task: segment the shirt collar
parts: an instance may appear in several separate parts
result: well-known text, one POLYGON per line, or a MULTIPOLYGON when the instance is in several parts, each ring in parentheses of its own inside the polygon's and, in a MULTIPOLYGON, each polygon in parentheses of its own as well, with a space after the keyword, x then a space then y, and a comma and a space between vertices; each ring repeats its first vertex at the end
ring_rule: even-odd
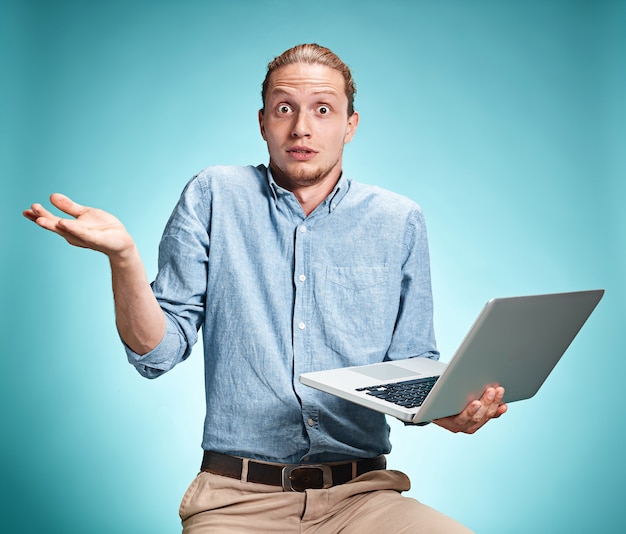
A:
MULTIPOLYGON (((324 206, 328 213, 332 213, 339 204, 349 189, 349 180, 343 171, 337 183, 334 188, 326 198, 315 211, 319 210, 320 206, 324 206)), ((283 188, 276 183, 273 177, 270 167, 267 165, 267 177, 270 188, 275 201, 278 201, 280 196, 286 193, 290 193, 289 191, 283 188)))

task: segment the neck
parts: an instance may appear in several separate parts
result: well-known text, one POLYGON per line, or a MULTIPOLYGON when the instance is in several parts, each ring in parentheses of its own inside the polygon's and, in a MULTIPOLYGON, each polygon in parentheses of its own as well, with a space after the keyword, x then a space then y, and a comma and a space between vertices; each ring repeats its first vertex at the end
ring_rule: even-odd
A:
POLYGON ((307 183, 289 177, 284 174, 278 169, 270 165, 273 178, 277 185, 293 193, 307 216, 311 213, 325 200, 335 187, 341 175, 341 170, 329 174, 317 180, 307 183))
POLYGON ((307 216, 311 213, 325 200, 335 187, 336 181, 335 182, 326 187, 317 187, 313 186, 306 188, 301 188, 292 191, 302 208, 304 212, 307 216))

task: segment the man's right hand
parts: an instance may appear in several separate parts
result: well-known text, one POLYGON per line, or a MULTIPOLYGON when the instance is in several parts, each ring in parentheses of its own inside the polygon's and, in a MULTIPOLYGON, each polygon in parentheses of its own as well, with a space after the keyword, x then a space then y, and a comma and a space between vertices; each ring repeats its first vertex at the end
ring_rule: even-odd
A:
POLYGON ((60 194, 54 194, 50 196, 51 204, 74 219, 62 218, 52 214, 40 204, 33 204, 30 209, 23 211, 24 216, 40 226, 61 236, 72 245, 102 252, 108 256, 111 267, 117 326, 122 339, 136 353, 145 354, 157 346, 165 333, 166 325, 165 317, 151 289, 138 251, 132 238, 120 221, 112 215, 102 210, 83 206, 60 194))
POLYGON ((61 218, 48 211, 40 204, 33 204, 30 209, 24 210, 23 215, 40 226, 61 236, 69 243, 75 246, 94 250, 104 253, 112 259, 117 256, 123 256, 134 248, 134 243, 131 237, 122 224, 116 217, 102 210, 80 205, 63 195, 56 193, 50 196, 51 203, 61 211, 73 217, 73 219, 61 218))

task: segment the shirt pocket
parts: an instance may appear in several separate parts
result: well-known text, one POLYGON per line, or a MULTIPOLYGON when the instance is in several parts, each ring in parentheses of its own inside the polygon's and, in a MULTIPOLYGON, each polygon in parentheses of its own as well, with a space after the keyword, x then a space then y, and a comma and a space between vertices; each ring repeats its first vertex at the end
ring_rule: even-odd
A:
POLYGON ((388 321, 389 283, 388 269, 384 266, 350 266, 348 267, 327 267, 322 313, 324 322, 328 327, 352 334, 360 334, 377 332, 384 328, 388 321))

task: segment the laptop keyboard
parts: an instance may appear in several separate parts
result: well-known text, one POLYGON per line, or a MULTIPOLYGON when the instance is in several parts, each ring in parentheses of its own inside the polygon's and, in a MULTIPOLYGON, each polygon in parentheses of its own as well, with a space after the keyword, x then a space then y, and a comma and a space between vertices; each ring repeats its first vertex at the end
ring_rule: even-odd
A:
POLYGON ((401 382, 371 386, 363 388, 358 388, 357 391, 364 391, 368 394, 406 408, 413 408, 421 406, 430 391, 439 377, 435 376, 426 378, 416 379, 401 382))

